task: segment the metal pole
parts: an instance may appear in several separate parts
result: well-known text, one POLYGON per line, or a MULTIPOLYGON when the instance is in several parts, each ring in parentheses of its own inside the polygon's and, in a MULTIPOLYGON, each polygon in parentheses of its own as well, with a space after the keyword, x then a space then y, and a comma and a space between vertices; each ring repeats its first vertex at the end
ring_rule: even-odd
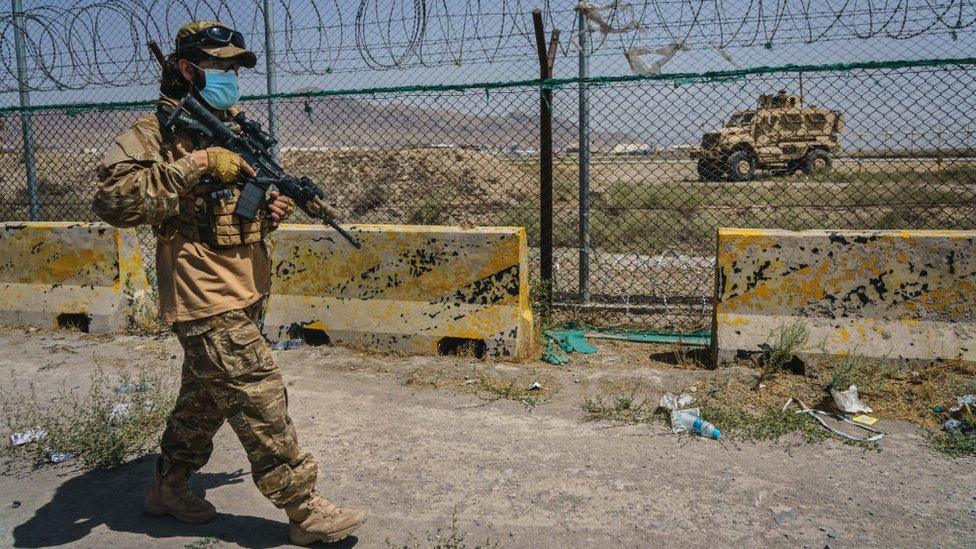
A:
POLYGON ((803 78, 803 74, 801 71, 799 74, 798 72, 799 84, 799 92, 800 102, 802 106, 804 103, 804 95, 803 78))
POLYGON ((13 21, 20 110, 23 137, 24 159, 27 182, 29 209, 29 220, 34 221, 39 220, 38 193, 38 185, 34 153, 35 153, 31 122, 31 116, 29 110, 30 104, 24 36, 26 32, 23 9, 21 0, 11 0, 13 21))
MULTIPOLYGON (((540 239, 541 254, 540 277, 546 295, 545 299, 550 305, 552 299, 553 235, 552 231, 553 211, 552 181, 553 173, 552 110, 552 88, 542 87, 540 95, 540 239)), ((553 47, 558 39, 558 31, 554 31, 550 45, 547 52, 541 10, 535 9, 532 13, 540 70, 540 80, 547 80, 551 78, 555 52, 553 47)))
MULTIPOLYGON (((276 116, 274 99, 270 97, 277 93, 277 83, 275 65, 273 60, 275 51, 274 37, 273 33, 274 25, 273 0, 264 0, 265 48, 266 80, 266 89, 269 96, 267 100, 268 126, 268 132, 274 137, 276 137, 276 116)), ((280 149, 277 144, 272 152, 275 160, 280 161, 280 149)))
POLYGON ((578 152, 579 187, 579 296, 581 303, 587 303, 589 299, 589 291, 588 287, 589 271, 590 234, 589 225, 589 162, 590 158, 589 125, 588 86, 584 80, 589 76, 589 59, 587 25, 585 13, 578 9, 579 41, 578 66, 579 80, 579 125, 578 152))

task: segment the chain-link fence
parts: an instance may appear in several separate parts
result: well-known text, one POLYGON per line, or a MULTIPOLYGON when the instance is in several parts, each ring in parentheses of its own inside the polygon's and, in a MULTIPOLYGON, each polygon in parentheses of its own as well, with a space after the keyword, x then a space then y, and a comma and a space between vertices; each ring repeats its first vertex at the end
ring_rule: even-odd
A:
POLYGON ((691 328, 709 325, 714 279, 715 234, 718 227, 805 229, 976 229, 976 87, 973 66, 945 66, 825 70, 817 72, 773 72, 734 79, 681 81, 665 80, 615 83, 590 89, 591 119, 627 119, 611 143, 593 146, 590 173, 590 233, 589 276, 581 288, 589 292, 589 302, 580 301, 577 160, 571 152, 556 159, 556 296, 588 321, 599 324, 652 325, 669 328, 691 328), (798 100, 802 85, 802 109, 759 108, 758 98, 785 90, 798 100), (840 131, 830 123, 837 112, 843 115, 840 131), (825 165, 807 165, 814 158, 825 165), (745 165, 747 174, 734 173, 745 165), (835 135, 840 145, 830 147, 835 135), (712 139, 711 149, 701 150, 712 139))
MULTIPOLYGON (((540 235, 539 85, 553 88, 553 294, 559 317, 597 325, 683 330, 708 326, 711 314, 715 232, 718 227, 877 229, 972 229, 976 223, 976 108, 974 59, 958 55, 950 59, 923 59, 862 62, 846 65, 761 67, 723 72, 556 80, 322 92, 315 89, 273 97, 283 162, 290 171, 313 178, 332 194, 347 222, 526 226, 534 273, 538 279, 540 235), (585 98, 588 169, 580 177, 580 94, 585 98), (582 246, 581 227, 586 225, 589 247, 582 246)), ((96 167, 106 146, 138 117, 151 114, 152 104, 89 103, 83 105, 0 109, 0 220, 90 220, 96 167), (37 184, 28 185, 21 117, 30 116, 37 184)), ((267 97, 254 97, 243 104, 250 117, 267 122, 267 97)), ((147 229, 143 233, 147 259, 152 257, 153 237, 147 229)), ((971 35, 944 37, 950 49, 971 35)), ((9 40, 5 31, 0 58, 7 59, 9 40)))

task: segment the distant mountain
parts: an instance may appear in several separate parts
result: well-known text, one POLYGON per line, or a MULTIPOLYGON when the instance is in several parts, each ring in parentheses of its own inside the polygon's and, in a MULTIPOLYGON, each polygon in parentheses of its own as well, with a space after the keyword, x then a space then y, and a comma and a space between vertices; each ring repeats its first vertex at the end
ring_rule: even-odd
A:
MULTIPOLYGON (((531 150, 538 148, 539 132, 535 96, 530 94, 517 100, 493 99, 501 105, 503 101, 511 103, 509 112, 487 115, 465 113, 436 106, 445 101, 435 96, 415 95, 388 102, 344 96, 282 99, 275 101, 279 139, 284 147, 367 147, 390 148, 441 146, 449 145, 495 151, 516 149, 531 150)), ((60 110, 35 112, 32 116, 35 140, 39 147, 55 151, 104 150, 110 141, 137 118, 149 113, 142 111, 107 110, 60 110)), ((576 145, 578 129, 573 121, 555 117, 553 127, 554 148, 558 151, 576 145)), ((594 150, 600 150, 619 143, 643 143, 640 139, 627 133, 592 131, 590 137, 594 150)), ((19 143, 20 124, 9 122, 0 127, 0 142, 19 143)), ((267 106, 263 101, 245 105, 250 117, 263 122, 267 120, 267 106)), ((484 109, 480 104, 469 107, 473 113, 484 109)))
MULTIPOLYGON (((413 104, 421 100, 436 104, 442 100, 425 96, 413 96, 406 102, 379 102, 348 97, 334 97, 303 99, 290 99, 277 104, 279 118, 289 123, 280 123, 282 143, 292 146, 356 146, 389 147, 451 145, 489 150, 536 149, 539 142, 539 117, 535 111, 527 112, 516 110, 496 115, 466 114, 458 111, 413 104)), ((571 121, 554 117, 553 128, 554 147, 558 150, 576 146, 579 126, 571 121)), ((636 137, 622 132, 592 131, 590 137, 594 149, 608 148, 619 143, 643 142, 636 137)), ((519 101, 518 108, 537 108, 534 95, 527 101, 519 101)), ((479 110, 480 104, 471 110, 479 110)))

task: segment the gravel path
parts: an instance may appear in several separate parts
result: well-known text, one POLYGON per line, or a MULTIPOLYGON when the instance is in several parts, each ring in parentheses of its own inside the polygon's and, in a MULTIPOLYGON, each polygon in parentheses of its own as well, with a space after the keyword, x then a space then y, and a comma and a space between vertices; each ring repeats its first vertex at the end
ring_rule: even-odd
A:
MULTIPOLYGON (((922 434, 907 424, 881 421, 888 435, 877 452, 830 441, 816 444, 716 442, 672 434, 662 425, 622 425, 581 420, 582 388, 600 378, 637 378, 653 391, 678 389, 696 374, 650 361, 646 347, 602 345, 600 354, 558 369, 541 364, 493 365, 453 358, 379 357, 337 348, 309 347, 275 353, 285 370, 293 417, 303 441, 321 462, 320 489, 329 497, 370 508, 370 518, 356 543, 357 547, 430 546, 438 527, 446 536, 454 514, 458 533, 470 548, 488 539, 500 547, 588 547, 715 546, 971 546, 976 543, 976 458, 950 460, 927 448, 922 434), (544 375, 556 393, 535 408, 507 400, 490 401, 449 388, 424 389, 403 382, 417 369, 458 375, 487 370, 503 376, 544 375)), ((288 544, 283 515, 261 497, 250 481, 245 456, 231 430, 226 426, 218 433, 214 458, 193 481, 221 512, 209 525, 190 525, 141 515, 141 501, 152 471, 152 456, 109 470, 86 472, 71 463, 31 469, 17 463, 0 478, 0 546, 149 547, 272 547, 288 544)), ((125 362, 140 354, 178 369, 176 341, 126 336, 108 340, 84 334, 0 332, 0 373, 5 391, 24 390, 32 382, 42 404, 62 387, 82 387, 95 363, 125 362)))

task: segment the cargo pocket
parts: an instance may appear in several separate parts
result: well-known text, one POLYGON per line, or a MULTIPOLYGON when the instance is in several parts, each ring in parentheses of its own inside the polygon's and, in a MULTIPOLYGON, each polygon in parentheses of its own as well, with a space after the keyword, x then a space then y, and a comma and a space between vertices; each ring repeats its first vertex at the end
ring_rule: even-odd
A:
POLYGON ((263 346, 260 332, 254 324, 249 319, 241 325, 232 327, 227 331, 228 345, 226 350, 227 358, 224 362, 229 374, 236 376, 253 372, 267 367, 260 351, 263 346))
POLYGON ((255 370, 261 366, 257 349, 263 345, 260 332, 255 324, 240 310, 234 310, 219 315, 212 320, 214 328, 203 335, 214 354, 219 368, 228 381, 232 381, 255 370))
POLYGON ((235 416, 228 418, 244 444, 252 463, 294 462, 300 451, 294 429, 288 416, 284 387, 280 374, 272 373, 257 381, 249 380, 233 392, 235 416))
POLYGON ((253 474, 256 485, 261 493, 275 504, 280 506, 286 502, 280 497, 293 484, 293 474, 291 468, 286 464, 282 464, 270 470, 253 474))

